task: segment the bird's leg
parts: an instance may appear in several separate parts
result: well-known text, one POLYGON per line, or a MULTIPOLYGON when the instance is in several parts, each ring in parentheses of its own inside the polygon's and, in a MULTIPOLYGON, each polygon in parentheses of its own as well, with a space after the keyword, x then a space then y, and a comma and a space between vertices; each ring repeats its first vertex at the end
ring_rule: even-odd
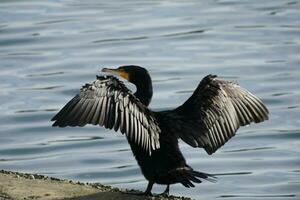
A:
POLYGON ((152 195, 151 191, 154 183, 153 181, 149 181, 148 184, 147 188, 145 192, 136 192, 128 191, 124 192, 125 194, 136 195, 140 196, 141 195, 152 196, 152 195))
POLYGON ((162 193, 160 194, 164 196, 169 196, 170 185, 168 184, 164 192, 162 193))
POLYGON ((154 183, 153 181, 149 181, 148 184, 146 191, 142 194, 147 195, 151 196, 152 195, 151 191, 154 183))

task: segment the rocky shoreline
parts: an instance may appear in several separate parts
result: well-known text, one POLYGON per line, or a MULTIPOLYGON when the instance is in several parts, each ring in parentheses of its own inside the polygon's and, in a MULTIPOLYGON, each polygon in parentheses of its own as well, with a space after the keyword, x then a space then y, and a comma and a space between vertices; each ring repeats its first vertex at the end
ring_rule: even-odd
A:
POLYGON ((31 174, 15 172, 0 170, 0 200, 36 200, 40 199, 47 200, 120 200, 140 200, 144 199, 155 200, 190 200, 190 198, 183 197, 171 196, 165 197, 160 195, 150 196, 135 195, 134 193, 140 193, 140 191, 132 190, 123 190, 109 186, 107 186, 97 183, 88 183, 76 182, 69 180, 63 180, 55 178, 37 174, 31 174), (132 193, 134 194, 127 194, 132 193))

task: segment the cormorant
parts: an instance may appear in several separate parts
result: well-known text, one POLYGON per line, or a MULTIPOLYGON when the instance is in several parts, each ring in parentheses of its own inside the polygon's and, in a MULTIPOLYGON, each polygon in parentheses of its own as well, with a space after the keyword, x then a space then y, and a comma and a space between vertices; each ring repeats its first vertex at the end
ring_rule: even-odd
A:
POLYGON ((53 126, 63 127, 68 126, 83 126, 87 124, 99 125, 109 129, 120 130, 126 137, 143 174, 148 181, 148 185, 144 194, 150 195, 154 183, 167 185, 164 194, 169 194, 169 184, 180 183, 186 187, 194 187, 193 183, 200 183, 203 179, 210 180, 215 178, 211 175, 193 170, 186 162, 179 148, 178 143, 179 138, 191 146, 202 148, 209 154, 213 153, 235 135, 238 128, 254 122, 258 123, 268 119, 268 111, 261 100, 235 83, 218 79, 216 75, 207 75, 200 83, 189 99, 180 106, 172 110, 157 112, 152 111, 148 107, 153 94, 151 77, 146 69, 135 65, 129 65, 111 69, 103 68, 102 71, 120 76, 137 86, 134 94, 119 80, 113 76, 98 76, 95 81, 82 87, 79 93, 71 100, 52 118, 53 126))

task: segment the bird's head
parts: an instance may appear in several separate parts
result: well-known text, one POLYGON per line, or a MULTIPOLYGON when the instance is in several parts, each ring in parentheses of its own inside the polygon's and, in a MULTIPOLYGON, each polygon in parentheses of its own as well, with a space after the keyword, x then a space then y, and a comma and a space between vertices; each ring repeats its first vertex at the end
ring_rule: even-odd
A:
POLYGON ((150 82, 151 80, 150 76, 148 72, 145 68, 139 66, 133 65, 128 65, 124 66, 121 66, 115 69, 104 68, 103 67, 102 72, 106 72, 110 73, 114 75, 120 76, 125 79, 132 83, 137 85, 138 84, 142 83, 144 81, 148 81, 150 78, 150 82))

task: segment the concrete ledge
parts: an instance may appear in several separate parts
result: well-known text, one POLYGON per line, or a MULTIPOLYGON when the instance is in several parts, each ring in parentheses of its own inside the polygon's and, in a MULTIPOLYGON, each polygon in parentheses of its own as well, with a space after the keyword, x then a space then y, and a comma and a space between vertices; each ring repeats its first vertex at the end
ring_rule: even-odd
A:
POLYGON ((155 196, 151 197, 147 196, 142 196, 131 194, 127 194, 124 192, 141 192, 134 190, 122 190, 109 186, 105 186, 101 184, 95 183, 84 183, 68 181, 36 174, 29 174, 0 170, 0 200, 55 200, 102 200, 142 200, 146 199, 157 200, 190 200, 190 198, 171 196, 167 197, 159 196, 155 196))

